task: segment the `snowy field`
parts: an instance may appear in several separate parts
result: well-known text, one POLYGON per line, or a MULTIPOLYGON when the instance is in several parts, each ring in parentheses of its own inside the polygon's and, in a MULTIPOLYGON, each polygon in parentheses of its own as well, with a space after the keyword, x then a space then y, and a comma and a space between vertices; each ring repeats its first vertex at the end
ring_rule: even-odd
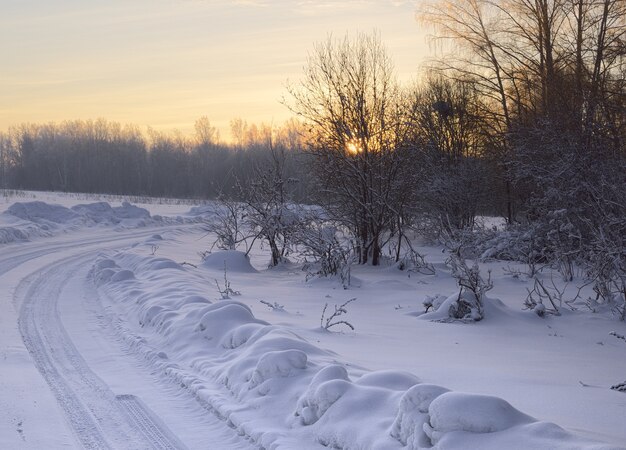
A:
MULTIPOLYGON (((626 448, 626 394, 608 388, 626 380, 626 342, 609 334, 626 335, 626 324, 607 313, 592 313, 581 303, 559 315, 542 317, 522 309, 529 281, 508 271, 516 266, 497 261, 481 263, 481 269, 490 271, 495 288, 489 291, 484 320, 476 323, 441 323, 436 312, 425 315, 423 301, 428 297, 442 299, 458 292, 441 247, 420 247, 435 274, 408 273, 395 267, 353 267, 351 288, 345 290, 338 280, 309 278, 298 263, 267 270, 269 252, 258 245, 247 259, 242 253, 214 251, 203 261, 199 253, 209 249, 214 239, 203 230, 215 206, 173 201, 38 193, 0 194, 0 449, 82 448, 299 449, 333 448, 360 449, 440 448, 445 449, 593 449, 626 448), (326 304, 325 318, 351 298, 339 320, 349 322, 324 330, 319 325, 326 304), (230 299, 219 293, 230 282, 230 299)), ((550 281, 549 270, 541 274, 550 281)))

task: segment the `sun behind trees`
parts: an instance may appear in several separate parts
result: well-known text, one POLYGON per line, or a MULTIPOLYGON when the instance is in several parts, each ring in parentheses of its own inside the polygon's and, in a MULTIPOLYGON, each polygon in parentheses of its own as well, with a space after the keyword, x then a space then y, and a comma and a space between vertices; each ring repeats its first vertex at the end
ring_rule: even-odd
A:
POLYGON ((357 240, 356 249, 360 263, 379 264, 383 247, 392 229, 400 225, 400 217, 412 192, 408 170, 409 147, 405 144, 410 130, 403 113, 404 99, 394 76, 392 63, 378 36, 360 34, 353 40, 347 37, 338 40, 330 38, 324 43, 317 45, 309 57, 302 82, 288 87, 293 100, 289 106, 312 130, 308 150, 315 156, 314 164, 319 184, 317 200, 326 207, 333 219, 348 227, 357 240))

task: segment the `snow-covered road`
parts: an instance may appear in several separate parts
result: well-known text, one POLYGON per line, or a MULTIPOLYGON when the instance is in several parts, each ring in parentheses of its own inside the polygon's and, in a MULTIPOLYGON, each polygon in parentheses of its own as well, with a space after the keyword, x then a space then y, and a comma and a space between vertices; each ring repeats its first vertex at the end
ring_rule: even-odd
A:
POLYGON ((97 302, 89 301, 94 295, 86 282, 88 269, 100 251, 126 247, 153 234, 155 230, 140 229, 133 231, 100 233, 96 236, 78 233, 69 238, 52 242, 46 240, 4 247, 0 259, 0 295, 2 306, 0 353, 6 371, 0 382, 1 389, 24 393, 23 397, 35 401, 9 405, 0 404, 0 447, 5 448, 147 448, 162 449, 196 447, 201 448, 249 448, 250 444, 242 440, 222 421, 201 409, 192 397, 165 385, 123 349, 106 327, 106 322, 98 319, 97 302), (180 433, 195 430, 185 436, 177 436, 166 422, 173 417, 160 417, 137 393, 136 385, 150 399, 158 398, 158 408, 162 411, 177 411, 174 427, 180 433), (107 372, 125 365, 125 377, 110 377, 116 386, 111 386, 105 381, 107 372), (80 347, 98 341, 98 352, 83 354, 80 347))

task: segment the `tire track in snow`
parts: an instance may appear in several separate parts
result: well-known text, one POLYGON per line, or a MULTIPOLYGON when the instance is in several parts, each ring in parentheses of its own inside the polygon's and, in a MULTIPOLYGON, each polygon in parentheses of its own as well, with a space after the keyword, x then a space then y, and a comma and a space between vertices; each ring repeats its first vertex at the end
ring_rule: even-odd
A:
POLYGON ((46 380, 74 430, 79 441, 85 448, 102 449, 121 447, 130 448, 173 449, 185 446, 162 425, 156 424, 144 406, 129 406, 129 401, 120 401, 102 380, 92 372, 69 338, 59 317, 57 303, 64 286, 89 257, 82 255, 60 260, 34 273, 21 282, 16 292, 23 292, 23 301, 20 313, 19 325, 25 343, 38 369, 46 380))
POLYGON ((245 426, 238 426, 232 423, 229 418, 222 414, 218 405, 225 399, 232 401, 233 397, 231 392, 222 385, 207 379, 199 379, 192 369, 181 367, 173 361, 166 362, 158 355, 159 349, 154 347, 144 338, 138 335, 127 326, 127 322, 120 316, 109 310, 102 307, 103 302, 102 295, 108 303, 115 303, 107 294, 94 287, 96 297, 93 301, 98 308, 96 313, 112 331, 128 354, 132 354, 135 358, 142 359, 151 372, 158 374, 165 381, 186 393, 192 401, 197 402, 215 421, 209 424, 207 430, 212 435, 211 449, 220 449, 238 450, 257 449, 264 450, 263 446, 255 441, 253 437, 247 433, 245 426), (200 394, 199 390, 211 390, 211 400, 200 394))
MULTIPOLYGON (((80 444, 88 449, 127 448, 155 448, 159 449, 186 448, 174 435, 168 432, 162 421, 134 396, 113 394, 102 380, 93 373, 72 342, 64 328, 59 315, 57 303, 65 285, 101 251, 106 251, 125 246, 167 229, 195 228, 195 224, 189 226, 169 226, 146 230, 137 230, 105 236, 81 238, 62 243, 40 241, 22 246, 13 246, 0 256, 0 277, 23 265, 32 266, 22 275, 31 274, 21 280, 13 292, 13 304, 20 309, 19 327, 23 340, 37 367, 59 403, 80 444), (50 255, 59 252, 67 256, 51 262, 50 255), (35 267, 28 263, 41 258, 35 267), (52 333, 53 340, 48 339, 52 333)), ((206 448, 245 448, 256 447, 214 414, 208 414, 215 419, 203 423, 202 434, 210 436, 206 448)), ((198 399, 190 396, 189 400, 194 402, 198 399)))
MULTIPOLYGON (((64 242, 37 241, 31 244, 13 245, 0 256, 0 276, 8 273, 20 266, 58 252, 71 256, 58 259, 43 267, 43 260, 36 271, 20 281, 13 294, 13 304, 20 309, 19 327, 25 344, 40 372, 66 414, 68 422, 82 445, 88 449, 127 448, 185 448, 183 444, 163 426, 162 421, 135 396, 121 395, 115 396, 100 378, 91 371, 66 333, 59 316, 57 302, 64 285, 75 275, 74 271, 103 250, 107 251, 129 245, 163 230, 178 230, 197 226, 193 225, 169 226, 152 229, 137 230, 105 236, 82 238, 64 242), (50 331, 58 342, 51 343, 47 338, 50 331), (68 364, 58 368, 59 356, 68 364), (46 308, 47 314, 39 310, 42 301, 46 308), (75 372, 79 372, 78 379, 67 377, 75 372)), ((213 413, 214 420, 203 422, 203 434, 210 434, 209 445, 202 448, 235 449, 256 447, 213 413)), ((196 402, 195 396, 190 396, 189 400, 196 402)))
POLYGON ((159 373, 162 377, 188 393, 202 408, 217 419, 215 423, 211 425, 211 433, 221 444, 214 442, 211 448, 235 450, 250 448, 264 450, 263 446, 255 441, 244 426, 233 424, 230 419, 222 414, 219 405, 226 398, 226 402, 234 400, 233 394, 222 385, 209 379, 199 378, 193 370, 171 362, 164 363, 158 355, 158 350, 154 348, 143 338, 137 335, 130 329, 125 326, 123 319, 110 312, 103 311, 104 317, 129 352, 144 360, 151 369, 159 373), (211 398, 207 399, 200 391, 211 391, 211 398))
POLYGON ((172 447, 171 442, 171 437, 166 436, 162 431, 167 428, 160 422, 143 402, 133 395, 117 395, 116 399, 134 423, 137 424, 139 429, 149 442, 153 443, 154 448, 167 450, 170 449, 179 448, 183 445, 179 442, 177 447, 172 447))
MULTIPOLYGON (((107 244, 113 244, 120 241, 134 240, 147 237, 168 228, 162 228, 129 232, 117 232, 111 235, 87 238, 76 240, 73 239, 64 243, 50 242, 43 239, 38 241, 25 243, 11 244, 7 252, 7 248, 0 245, 3 250, 0 261, 0 276, 23 264, 31 260, 57 252, 77 248, 107 244), (29 248, 22 248, 26 244, 29 248), (39 246, 44 248, 36 248, 39 246)), ((171 229, 178 229, 185 226, 171 226, 171 229)))

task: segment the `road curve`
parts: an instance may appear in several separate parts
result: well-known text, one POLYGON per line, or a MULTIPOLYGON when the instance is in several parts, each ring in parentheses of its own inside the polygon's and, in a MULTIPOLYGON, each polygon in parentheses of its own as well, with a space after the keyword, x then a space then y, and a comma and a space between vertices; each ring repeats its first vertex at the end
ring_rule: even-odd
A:
MULTIPOLYGON (((59 302, 81 302, 81 295, 69 296, 66 287, 76 276, 85 276, 87 268, 99 252, 131 245, 159 231, 142 229, 117 233, 99 232, 97 237, 82 234, 74 240, 50 241, 45 239, 25 245, 12 245, 0 254, 0 276, 17 284, 13 290, 13 304, 19 311, 19 331, 34 364, 48 385, 74 435, 77 446, 92 449, 126 448, 139 449, 182 449, 186 446, 143 401, 134 395, 122 392, 115 392, 92 370, 68 335, 59 313, 59 302)), ((239 440, 237 447, 246 446, 232 429, 215 417, 215 437, 202 448, 229 448, 239 440)), ((22 434, 20 421, 17 431, 22 434)))

